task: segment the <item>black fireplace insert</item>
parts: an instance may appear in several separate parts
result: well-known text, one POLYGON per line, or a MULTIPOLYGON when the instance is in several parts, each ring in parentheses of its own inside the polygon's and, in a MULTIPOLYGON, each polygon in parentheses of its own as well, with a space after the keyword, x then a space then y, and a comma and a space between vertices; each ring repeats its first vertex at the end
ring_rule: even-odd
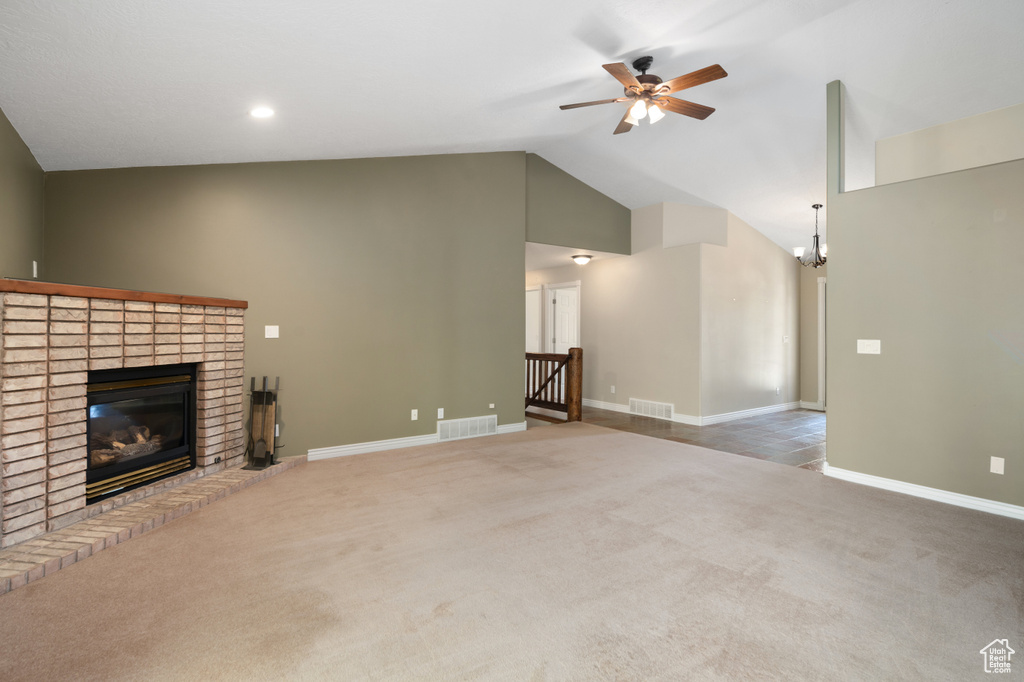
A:
POLYGON ((171 365, 91 371, 88 377, 88 417, 87 424, 88 464, 86 478, 86 500, 91 503, 195 467, 195 386, 196 364, 171 365))

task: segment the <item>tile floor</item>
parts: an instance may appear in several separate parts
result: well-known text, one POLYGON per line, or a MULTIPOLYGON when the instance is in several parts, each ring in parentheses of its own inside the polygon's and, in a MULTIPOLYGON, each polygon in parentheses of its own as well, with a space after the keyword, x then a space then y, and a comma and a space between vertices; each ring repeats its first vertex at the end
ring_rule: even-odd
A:
POLYGON ((712 449, 822 472, 826 454, 825 443, 826 413, 803 409, 780 412, 700 427, 590 407, 583 407, 583 421, 609 428, 696 445, 712 449))

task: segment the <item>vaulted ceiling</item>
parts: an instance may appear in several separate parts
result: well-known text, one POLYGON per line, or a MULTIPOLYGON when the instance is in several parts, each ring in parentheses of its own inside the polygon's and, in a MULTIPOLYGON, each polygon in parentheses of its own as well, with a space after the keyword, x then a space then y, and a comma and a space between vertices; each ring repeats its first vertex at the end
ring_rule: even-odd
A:
POLYGON ((534 152, 630 208, 666 201, 725 207, 787 249, 807 242, 814 222, 811 204, 825 200, 825 84, 839 78, 847 87, 847 189, 872 185, 874 140, 1024 102, 1024 3, 1019 0, 797 0, 465 0, 348 2, 335 0, 9 0, 0 5, 0 105, 45 170, 523 150, 534 152), (704 122, 672 114, 663 121, 612 137, 623 104, 559 111, 559 104, 615 97, 623 90, 600 66, 645 55, 656 58, 651 71, 666 79, 719 62, 730 76, 678 94, 718 110, 704 122), (278 115, 256 121, 246 113, 256 104, 270 105, 278 115))

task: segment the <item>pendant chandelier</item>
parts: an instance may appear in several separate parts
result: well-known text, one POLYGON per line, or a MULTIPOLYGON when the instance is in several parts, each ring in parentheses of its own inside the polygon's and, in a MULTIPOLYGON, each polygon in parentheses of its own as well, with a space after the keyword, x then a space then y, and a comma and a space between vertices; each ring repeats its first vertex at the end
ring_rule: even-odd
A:
POLYGON ((795 247, 794 252, 797 259, 803 266, 808 266, 816 268, 820 267, 826 263, 827 245, 819 243, 818 224, 818 210, 823 206, 820 204, 815 204, 811 207, 815 209, 815 232, 811 249, 808 253, 804 247, 795 247))

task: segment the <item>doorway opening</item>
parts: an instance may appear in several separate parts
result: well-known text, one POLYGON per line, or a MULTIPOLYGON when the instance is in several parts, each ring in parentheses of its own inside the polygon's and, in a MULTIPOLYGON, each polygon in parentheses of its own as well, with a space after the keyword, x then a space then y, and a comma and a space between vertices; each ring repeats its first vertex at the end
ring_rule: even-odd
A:
POLYGON ((566 354, 570 348, 581 346, 580 303, 581 281, 542 285, 526 288, 526 352, 566 354))

